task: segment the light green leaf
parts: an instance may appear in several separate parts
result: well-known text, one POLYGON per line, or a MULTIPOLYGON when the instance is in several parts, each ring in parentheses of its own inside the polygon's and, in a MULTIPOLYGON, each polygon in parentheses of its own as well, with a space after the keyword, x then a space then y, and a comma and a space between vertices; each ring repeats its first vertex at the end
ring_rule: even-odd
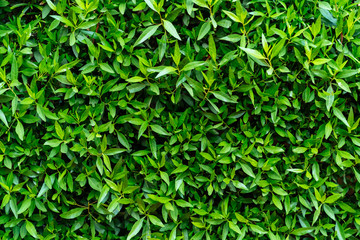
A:
POLYGON ((253 49, 241 47, 239 48, 244 51, 251 56, 257 59, 262 60, 262 59, 266 59, 266 57, 262 55, 259 51, 253 49))
POLYGON ((8 127, 9 127, 6 117, 2 110, 0 110, 0 120, 8 127))
POLYGON ((206 22, 201 26, 197 40, 199 41, 200 40, 205 37, 210 30, 211 28, 211 23, 208 21, 206 22))
POLYGON ((164 225, 161 220, 157 217, 153 215, 148 215, 149 218, 151 223, 160 227, 164 227, 164 225))
POLYGON ((273 186, 273 192, 277 194, 277 195, 284 196, 288 195, 289 194, 280 187, 278 186, 273 186))
POLYGON ((340 198, 343 196, 340 194, 334 194, 326 198, 325 203, 329 203, 330 204, 335 202, 340 198))
POLYGON ((190 0, 193 2, 197 5, 201 7, 208 8, 209 8, 209 7, 206 2, 205 0, 190 0))
POLYGON ((323 208, 325 212, 331 219, 336 220, 334 212, 330 206, 326 204, 325 205, 324 203, 323 208))
POLYGON ((84 210, 86 208, 76 208, 74 209, 73 209, 67 212, 63 213, 60 215, 62 218, 69 219, 73 219, 79 217, 84 210))
POLYGON ((350 126, 347 121, 345 117, 339 109, 335 107, 333 107, 333 112, 337 118, 341 120, 347 127, 351 127, 350 126))
POLYGON ((229 228, 236 232, 236 233, 241 234, 241 231, 239 227, 231 221, 229 221, 229 228))
POLYGON ((337 221, 336 220, 335 230, 337 234, 338 239, 340 240, 344 240, 346 239, 344 230, 341 224, 337 221))
POLYGON ((110 156, 114 155, 119 154, 126 151, 126 149, 122 148, 112 148, 107 150, 103 153, 105 154, 109 156, 110 156))
POLYGON ((37 236, 37 232, 35 226, 30 221, 26 220, 26 229, 31 236, 36 239, 38 238, 37 236))
POLYGON ((174 37, 179 40, 181 40, 181 39, 177 31, 171 22, 167 21, 168 20, 163 20, 164 24, 164 26, 167 32, 168 32, 174 37))
POLYGON ((286 41, 286 38, 282 38, 273 48, 271 54, 271 59, 272 59, 278 55, 283 48, 286 41))
POLYGON ((203 61, 194 61, 192 62, 191 62, 187 64, 183 67, 181 71, 188 71, 204 65, 207 63, 203 61))
POLYGON ((350 87, 349 86, 344 80, 340 79, 336 79, 336 81, 339 87, 345 91, 349 93, 351 93, 350 87))
POLYGON ((303 153, 307 151, 307 148, 303 147, 298 147, 294 149, 293 148, 293 152, 299 154, 303 153))
POLYGON ((103 200, 104 200, 110 189, 109 188, 107 185, 104 185, 100 193, 97 205, 98 208, 100 206, 103 200))
POLYGON ((102 70, 106 72, 114 74, 115 73, 113 69, 112 69, 108 63, 100 63, 99 65, 102 70))
POLYGON ((24 212, 29 208, 31 204, 31 200, 33 199, 29 198, 25 200, 24 200, 19 210, 18 209, 18 214, 20 214, 24 212))
POLYGON ((155 132, 161 135, 170 136, 171 134, 164 129, 164 128, 160 126, 155 124, 156 125, 150 125, 151 129, 155 132))
POLYGON ((155 9, 157 9, 157 3, 153 0, 145 0, 145 2, 149 7, 150 8, 154 11, 157 12, 159 12, 155 9))
POLYGON ((261 227, 257 225, 251 224, 249 224, 250 227, 252 231, 255 231, 253 232, 261 234, 265 234, 268 232, 261 227))
POLYGON ((143 225, 144 218, 142 218, 137 221, 136 222, 133 226, 127 237, 127 240, 129 240, 136 236, 140 231, 143 225))
POLYGON ((239 23, 241 22, 237 15, 236 15, 233 13, 229 11, 223 10, 224 13, 231 19, 236 22, 240 22, 239 23))
POLYGON ((347 78, 355 75, 359 73, 359 70, 351 69, 343 69, 341 72, 336 75, 336 78, 347 78))
POLYGON ((214 39, 212 35, 210 35, 209 38, 209 53, 214 62, 216 62, 216 58, 217 54, 216 47, 214 39))
POLYGON ((248 164, 244 163, 240 163, 241 165, 242 170, 248 175, 252 177, 253 178, 255 178, 256 177, 252 169, 248 164))
POLYGON ((15 129, 16 132, 20 140, 23 141, 24 139, 24 128, 21 122, 19 121, 17 121, 17 125, 15 129))
POLYGON ((313 61, 314 66, 315 65, 322 65, 330 61, 330 59, 320 58, 319 58, 313 61))
POLYGON ((354 167, 353 170, 356 178, 359 183, 360 183, 360 174, 354 167))
POLYGON ((44 143, 44 145, 49 145, 47 146, 55 147, 59 146, 62 142, 61 140, 55 139, 51 139, 53 140, 49 140, 44 143))
POLYGON ((142 43, 150 38, 156 31, 160 25, 154 25, 152 26, 151 26, 145 29, 144 31, 136 41, 134 44, 134 47, 142 43))
MULTIPOLYGON (((326 124, 325 129, 325 139, 328 139, 331 134, 332 130, 332 126, 330 121, 326 124)), ((360 140, 359 143, 360 145, 360 140)))
POLYGON ((212 92, 212 94, 218 99, 224 102, 234 103, 238 103, 237 102, 233 97, 231 97, 225 93, 223 92, 217 91, 212 92))
POLYGON ((169 66, 167 67, 166 67, 161 71, 157 74, 156 78, 158 78, 165 75, 174 73, 178 70, 176 68, 169 66))
POLYGON ((312 227, 308 227, 304 228, 298 228, 291 232, 291 234, 298 236, 300 236, 308 234, 314 231, 314 228, 312 227))
POLYGON ((51 15, 51 17, 67 25, 67 26, 74 27, 73 23, 69 22, 71 21, 66 18, 62 16, 55 15, 51 15))
POLYGON ((267 146, 266 145, 265 150, 272 154, 275 154, 284 152, 284 149, 280 147, 274 146, 267 146))
POLYGON ((87 21, 82 23, 78 26, 77 27, 77 28, 82 29, 88 29, 98 24, 99 22, 99 20, 94 20, 92 21, 87 21))

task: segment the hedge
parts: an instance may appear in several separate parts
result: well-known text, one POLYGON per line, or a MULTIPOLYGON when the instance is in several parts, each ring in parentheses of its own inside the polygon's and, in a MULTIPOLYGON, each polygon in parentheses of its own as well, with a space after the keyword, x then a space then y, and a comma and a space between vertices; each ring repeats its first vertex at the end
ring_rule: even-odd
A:
POLYGON ((234 239, 239 240, 360 239, 360 107, 359 103, 360 77, 360 1, 330 0, 160 0, 0 0, 0 203, 0 239, 156 239, 167 240, 234 239))

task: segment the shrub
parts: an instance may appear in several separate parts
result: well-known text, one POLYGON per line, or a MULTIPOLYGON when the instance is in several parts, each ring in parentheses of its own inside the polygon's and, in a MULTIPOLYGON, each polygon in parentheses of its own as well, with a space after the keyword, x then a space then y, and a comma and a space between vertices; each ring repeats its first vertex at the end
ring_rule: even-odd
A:
POLYGON ((271 0, 234 1, 224 0, 127 0, 0 0, 0 103, 0 195, 1 199, 0 236, 4 239, 165 239, 175 240, 224 239, 359 239, 360 221, 360 183, 359 91, 360 21, 359 1, 271 0))

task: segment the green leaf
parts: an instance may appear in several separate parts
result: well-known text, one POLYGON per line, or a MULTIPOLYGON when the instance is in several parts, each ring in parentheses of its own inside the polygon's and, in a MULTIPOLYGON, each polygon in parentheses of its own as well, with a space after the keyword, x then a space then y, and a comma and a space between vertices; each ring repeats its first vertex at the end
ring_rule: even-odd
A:
POLYGON ((198 36, 197 40, 199 41, 200 40, 206 36, 210 30, 211 28, 211 23, 208 21, 206 22, 201 26, 198 36))
POLYGON ((276 195, 272 194, 272 200, 274 204, 279 210, 283 210, 283 207, 280 200, 279 199, 276 195))
POLYGON ((250 227, 252 231, 256 232, 255 233, 261 234, 265 234, 268 232, 261 227, 257 225, 251 224, 249 224, 250 227))
POLYGON ((149 9, 150 7, 153 11, 158 12, 157 9, 157 3, 153 0, 145 0, 145 2, 149 7, 149 9))
POLYGON ((175 226, 171 231, 170 233, 169 240, 176 240, 176 236, 177 226, 175 226))
POLYGON ((271 59, 272 59, 278 55, 283 48, 286 41, 285 37, 284 39, 283 37, 273 48, 271 54, 271 59))
POLYGON ((128 141, 124 135, 122 133, 118 132, 117 131, 117 136, 119 141, 123 146, 129 150, 130 149, 130 145, 128 141))
POLYGON ((67 25, 67 26, 74 27, 73 23, 72 23, 66 18, 62 16, 55 15, 51 15, 51 17, 67 25))
POLYGON ((265 150, 272 154, 275 154, 284 152, 284 149, 280 147, 274 146, 267 146, 266 145, 265 150))
POLYGON ((168 20, 163 20, 164 26, 167 32, 168 32, 174 37, 179 40, 181 40, 181 39, 177 31, 171 22, 167 21, 168 20))
POLYGON ((229 11, 223 10, 224 13, 231 19, 236 22, 240 22, 239 23, 241 22, 239 18, 233 13, 229 11))
POLYGON ((150 38, 156 31, 160 25, 154 25, 152 26, 151 26, 145 29, 138 39, 136 41, 134 44, 134 47, 142 43, 150 38))
POLYGON ((161 135, 170 136, 171 134, 165 130, 165 129, 158 125, 150 125, 151 129, 155 132, 161 135))
POLYGON ((359 184, 360 182, 360 174, 354 167, 353 169, 354 173, 356 178, 358 182, 359 184))
POLYGON ((349 93, 351 93, 350 87, 348 85, 344 80, 340 79, 336 79, 336 83, 337 82, 339 87, 345 91, 349 93))
POLYGON ((217 53, 216 48, 216 47, 214 39, 212 35, 210 35, 209 38, 209 53, 214 62, 216 62, 217 53))
POLYGON ((163 76, 169 74, 175 73, 177 70, 176 68, 168 66, 169 67, 166 67, 161 71, 157 74, 156 78, 162 77, 163 76))
POLYGON ((55 139, 51 139, 53 140, 49 140, 44 143, 44 145, 48 145, 52 147, 58 147, 62 142, 61 140, 55 139))
POLYGON ((224 102, 234 103, 238 103, 237 102, 233 97, 231 97, 225 93, 223 92, 217 91, 212 92, 212 94, 218 99, 224 102))
POLYGON ((245 173, 253 178, 254 178, 256 177, 252 169, 249 165, 244 163, 240 163, 242 169, 245 173))
POLYGON ((216 160, 210 155, 210 154, 205 152, 201 152, 200 155, 206 159, 210 161, 216 160))
POLYGON ((337 118, 341 120, 347 127, 351 127, 350 126, 347 121, 345 117, 339 109, 335 107, 333 107, 333 112, 337 118))
POLYGON ((114 74, 115 73, 108 63, 100 63, 99 65, 102 70, 106 72, 114 74))
POLYGON ((90 187, 93 189, 94 189, 100 192, 102 190, 102 186, 101 182, 94 178, 90 177, 88 179, 90 187))
POLYGON ((273 189, 274 193, 278 194, 276 195, 285 196, 289 194, 280 187, 278 186, 273 186, 273 189))
POLYGON ((187 64, 183 67, 181 71, 187 71, 192 70, 198 67, 202 66, 206 64, 206 62, 200 61, 195 61, 191 62, 187 64))
POLYGON ((103 153, 105 154, 109 156, 110 156, 122 153, 126 151, 126 149, 120 148, 110 148, 112 149, 108 149, 103 153))
POLYGON ((237 42, 241 40, 242 38, 242 36, 238 34, 231 34, 226 36, 225 36, 221 38, 220 39, 220 40, 232 42, 237 42))
POLYGON ((46 0, 47 3, 50 8, 54 11, 56 11, 56 6, 52 1, 48 0, 46 0))
POLYGON ((181 173, 186 171, 189 167, 185 165, 181 165, 179 166, 172 172, 170 173, 172 174, 176 174, 181 173))
POLYGON ((176 65, 178 66, 180 62, 181 58, 181 55, 179 46, 178 41, 176 41, 174 50, 174 54, 173 59, 176 65))
POLYGON ((164 227, 164 225, 161 220, 157 217, 153 215, 148 215, 149 218, 151 223, 160 227, 164 227))
POLYGON ((24 212, 29 208, 31 204, 31 200, 33 199, 29 198, 25 200, 24 200, 20 208, 17 213, 20 214, 24 212))
POLYGON ((343 196, 340 194, 334 194, 326 198, 325 203, 329 203, 330 204, 335 202, 340 198, 343 196))
POLYGON ((325 205, 324 203, 323 208, 325 212, 329 217, 335 221, 336 220, 334 212, 331 207, 326 204, 325 205))
POLYGON ((342 226, 338 221, 336 221, 335 230, 337 234, 338 239, 340 240, 344 240, 346 239, 343 227, 342 226))
POLYGON ((315 65, 322 65, 330 61, 330 59, 320 58, 319 58, 313 61, 314 66, 315 65))
POLYGON ((97 25, 99 22, 99 20, 94 20, 92 21, 88 21, 84 22, 77 26, 77 28, 82 29, 88 29, 92 27, 97 25))
POLYGON ((293 152, 299 154, 303 153, 307 151, 307 148, 303 147, 298 147, 294 149, 293 148, 293 152))
POLYGON ((98 200, 97 206, 98 208, 101 204, 103 200, 104 200, 110 189, 109 188, 107 185, 104 185, 100 193, 98 200))
POLYGON ((301 236, 308 234, 309 234, 314 231, 314 228, 312 227, 307 227, 303 228, 298 228, 291 232, 292 235, 301 236))
POLYGON ((0 110, 0 120, 8 127, 9 127, 6 117, 2 110, 0 110))
POLYGON ((55 129, 57 134, 60 139, 63 139, 65 135, 64 131, 63 130, 57 121, 55 121, 55 129))
MULTIPOLYGON (((331 134, 332 130, 332 127, 331 122, 328 122, 325 127, 325 139, 328 139, 331 134)), ((360 145, 360 142, 359 143, 360 145)))
POLYGON ((11 70, 10 75, 12 83, 14 83, 18 82, 18 67, 17 60, 15 56, 16 55, 13 55, 12 60, 11 66, 11 70))
POLYGON ((26 220, 26 229, 29 234, 34 238, 36 239, 38 238, 37 236, 37 232, 35 226, 30 221, 26 220))
POLYGON ((20 140, 23 141, 24 139, 24 128, 21 122, 19 121, 17 121, 17 125, 15 129, 16 132, 20 140))
POLYGON ((192 0, 192 2, 193 2, 199 6, 201 7, 208 8, 209 8, 205 0, 192 0))
POLYGON ((244 51, 251 56, 257 59, 262 60, 262 59, 266 59, 266 57, 262 55, 259 51, 253 49, 241 47, 239 48, 244 51))
POLYGON ((77 208, 73 209, 67 212, 61 214, 60 216, 63 218, 68 219, 72 219, 76 218, 80 216, 84 210, 84 208, 77 208))
POLYGON ((229 228, 239 234, 241 234, 241 231, 239 227, 231 221, 229 221, 229 228))
POLYGON ((351 69, 343 69, 341 72, 336 75, 337 80, 338 79, 343 78, 348 78, 353 76, 359 73, 359 70, 351 69))
POLYGON ((136 236, 140 231, 143 225, 144 218, 142 218, 137 221, 136 222, 131 229, 131 230, 128 235, 126 239, 129 240, 136 236))
POLYGON ((140 138, 147 128, 149 126, 148 122, 144 121, 141 125, 138 133, 138 139, 140 139, 140 138))

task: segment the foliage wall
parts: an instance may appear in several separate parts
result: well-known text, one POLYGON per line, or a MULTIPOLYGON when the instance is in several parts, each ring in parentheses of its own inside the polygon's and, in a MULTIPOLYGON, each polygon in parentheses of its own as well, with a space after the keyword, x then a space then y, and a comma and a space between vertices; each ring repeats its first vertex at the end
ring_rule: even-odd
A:
POLYGON ((166 240, 251 239, 289 240, 302 239, 359 239, 360 225, 360 169, 359 92, 360 20, 359 1, 339 0, 322 1, 312 0, 118 0, 0 0, 0 238, 5 239, 160 239, 166 240))

